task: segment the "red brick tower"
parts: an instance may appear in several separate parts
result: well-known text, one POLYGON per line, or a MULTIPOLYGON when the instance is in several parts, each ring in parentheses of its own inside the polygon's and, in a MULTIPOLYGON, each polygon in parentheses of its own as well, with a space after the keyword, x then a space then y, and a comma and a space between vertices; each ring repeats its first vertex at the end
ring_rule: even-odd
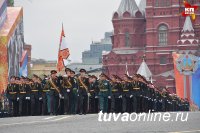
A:
POLYGON ((114 30, 114 34, 112 37, 113 48, 111 52, 103 55, 103 62, 104 66, 103 68, 106 74, 110 75, 111 74, 116 74, 120 75, 120 76, 124 74, 126 70, 126 62, 128 66, 128 70, 131 75, 135 73, 137 70, 142 60, 142 57, 144 53, 145 39, 145 16, 144 11, 140 10, 139 9, 135 1, 136 0, 122 0, 120 5, 118 9, 114 14, 112 19, 114 30))
MULTIPOLYGON (((145 55, 146 56, 145 61, 153 75, 153 80, 157 87, 165 87, 171 89, 171 91, 175 91, 175 84, 173 68, 173 62, 172 53, 175 52, 188 49, 193 50, 197 48, 197 42, 192 42, 196 45, 192 45, 186 42, 182 45, 176 41, 183 39, 182 31, 185 22, 189 23, 189 25, 193 27, 193 34, 195 34, 195 39, 200 40, 200 10, 194 13, 197 14, 195 22, 184 21, 187 18, 180 16, 181 12, 185 9, 183 4, 183 0, 141 0, 138 7, 134 0, 122 0, 119 9, 114 14, 112 19, 114 30, 114 34, 112 38, 113 48, 111 52, 103 55, 103 69, 108 75, 113 74, 117 74, 121 76, 125 72, 126 68, 126 61, 128 65, 128 70, 131 75, 137 72, 139 66, 142 62, 142 56, 145 55)), ((189 0, 190 5, 197 4, 200 6, 200 0, 189 0)))

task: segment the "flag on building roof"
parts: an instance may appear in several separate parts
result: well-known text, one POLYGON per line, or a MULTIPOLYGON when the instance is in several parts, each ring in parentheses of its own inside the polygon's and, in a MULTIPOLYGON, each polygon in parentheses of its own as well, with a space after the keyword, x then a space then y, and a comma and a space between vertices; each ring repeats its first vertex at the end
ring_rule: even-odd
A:
POLYGON ((58 55, 57 70, 60 71, 65 67, 64 63, 64 59, 67 59, 68 58, 70 54, 69 50, 67 46, 67 44, 65 40, 65 35, 63 25, 62 28, 60 40, 59 48, 58 55))

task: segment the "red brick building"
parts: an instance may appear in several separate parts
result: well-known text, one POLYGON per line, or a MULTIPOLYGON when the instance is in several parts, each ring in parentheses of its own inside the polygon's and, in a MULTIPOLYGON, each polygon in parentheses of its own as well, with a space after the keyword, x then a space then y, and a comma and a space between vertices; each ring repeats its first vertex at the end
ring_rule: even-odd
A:
MULTIPOLYGON (((192 42, 184 41, 184 46, 179 40, 184 38, 182 34, 185 21, 186 18, 181 16, 180 13, 184 10, 183 1, 181 0, 141 0, 139 4, 136 4, 135 0, 122 0, 120 5, 117 11, 113 14, 112 23, 113 21, 114 34, 112 38, 113 47, 111 53, 103 53, 103 69, 107 75, 115 74, 122 75, 126 72, 126 62, 128 65, 128 71, 131 76, 136 73, 139 67, 142 62, 142 57, 145 57, 145 61, 153 75, 153 79, 154 83, 158 86, 166 87, 170 89, 175 90, 173 68, 173 62, 172 53, 184 50, 194 50, 198 48, 197 42, 194 42, 197 45, 190 45, 194 43, 192 42)), ((197 14, 195 22, 191 23, 190 18, 185 27, 189 27, 190 25, 193 27, 193 31, 189 31, 194 33, 196 39, 199 40, 200 38, 200 12, 199 10, 195 13, 197 14)), ((200 0, 191 0, 187 2, 189 2, 192 4, 200 4, 200 0)))

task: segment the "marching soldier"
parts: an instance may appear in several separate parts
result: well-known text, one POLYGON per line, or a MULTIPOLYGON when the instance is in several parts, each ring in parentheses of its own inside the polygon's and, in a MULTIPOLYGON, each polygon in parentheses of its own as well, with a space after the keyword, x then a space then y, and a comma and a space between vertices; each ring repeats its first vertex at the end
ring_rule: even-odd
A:
POLYGON ((41 94, 42 98, 42 115, 45 115, 50 114, 50 95, 49 97, 50 88, 46 88, 45 85, 46 87, 46 80, 48 79, 47 76, 44 76, 44 78, 41 82, 42 90, 41 94))
POLYGON ((57 72, 56 70, 52 70, 51 72, 51 76, 50 77, 47 81, 46 85, 45 86, 46 89, 50 89, 50 115, 56 115, 58 114, 58 110, 60 107, 60 100, 63 96, 61 95, 60 86, 60 82, 57 76, 57 72))
POLYGON ((7 87, 6 92, 7 97, 9 100, 9 114, 11 114, 13 116, 17 116, 18 114, 18 104, 17 100, 19 88, 17 81, 18 80, 14 77, 16 76, 11 76, 10 78, 10 82, 7 87))
POLYGON ((108 82, 107 77, 103 72, 100 76, 100 80, 98 81, 99 95, 100 111, 103 111, 104 113, 108 112, 108 99, 111 99, 111 85, 109 81, 108 82))
POLYGON ((140 91, 141 93, 140 89, 140 85, 136 74, 135 76, 134 74, 133 79, 132 85, 133 89, 132 93, 133 97, 133 111, 135 112, 139 112, 140 110, 140 91))
POLYGON ((131 107, 132 101, 131 103, 132 95, 131 97, 132 86, 131 82, 132 78, 130 78, 126 73, 123 78, 124 80, 122 84, 123 92, 123 112, 127 112, 131 113, 131 107))
POLYGON ((79 114, 81 114, 79 115, 86 114, 88 110, 88 103, 89 105, 88 100, 89 102, 88 95, 88 90, 89 84, 88 77, 86 73, 86 70, 84 69, 80 69, 80 76, 78 78, 78 83, 79 89, 78 87, 79 91, 78 89, 79 103, 79 112, 80 110, 79 114))
POLYGON ((31 85, 31 114, 32 116, 40 114, 39 113, 39 88, 41 88, 40 84, 38 82, 38 76, 34 74, 33 77, 31 85))
POLYGON ((64 96, 64 112, 65 116, 67 114, 71 114, 72 112, 71 113, 72 101, 72 92, 73 94, 72 90, 74 86, 73 80, 74 81, 71 77, 71 70, 68 68, 65 69, 66 75, 63 76, 62 87, 62 92, 64 96))
POLYGON ((117 113, 122 112, 122 92, 123 94, 122 86, 120 82, 120 80, 116 75, 112 75, 111 77, 112 81, 111 85, 112 87, 112 97, 111 106, 111 110, 112 112, 116 112, 117 113))
POLYGON ((89 97, 90 95, 89 100, 90 98, 89 105, 89 110, 90 108, 89 112, 92 113, 98 113, 98 95, 99 91, 98 86, 97 77, 93 75, 89 77, 89 84, 90 82, 89 91, 90 94, 89 97))
POLYGON ((77 109, 78 95, 78 82, 76 77, 75 76, 75 72, 73 71, 71 71, 71 77, 73 81, 74 84, 72 92, 71 109, 72 114, 76 114, 77 113, 77 109))
POLYGON ((22 116, 26 114, 26 112, 25 112, 27 107, 26 106, 26 91, 25 86, 26 88, 25 79, 24 77, 21 77, 19 84, 19 115, 22 116))
POLYGON ((42 80, 39 76, 37 79, 38 88, 39 92, 38 91, 39 99, 39 108, 38 110, 39 112, 38 111, 39 115, 43 114, 43 107, 42 109, 43 105, 43 89, 44 87, 42 83, 42 80))

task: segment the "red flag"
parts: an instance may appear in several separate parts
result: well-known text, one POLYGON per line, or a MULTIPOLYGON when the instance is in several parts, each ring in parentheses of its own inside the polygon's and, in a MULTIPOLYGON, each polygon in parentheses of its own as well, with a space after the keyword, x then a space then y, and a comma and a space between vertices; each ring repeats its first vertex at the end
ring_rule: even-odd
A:
POLYGON ((68 58, 70 54, 69 50, 67 46, 67 44, 65 40, 65 35, 63 25, 62 28, 60 40, 59 48, 58 55, 57 70, 60 71, 65 67, 64 64, 64 59, 67 59, 68 58))

